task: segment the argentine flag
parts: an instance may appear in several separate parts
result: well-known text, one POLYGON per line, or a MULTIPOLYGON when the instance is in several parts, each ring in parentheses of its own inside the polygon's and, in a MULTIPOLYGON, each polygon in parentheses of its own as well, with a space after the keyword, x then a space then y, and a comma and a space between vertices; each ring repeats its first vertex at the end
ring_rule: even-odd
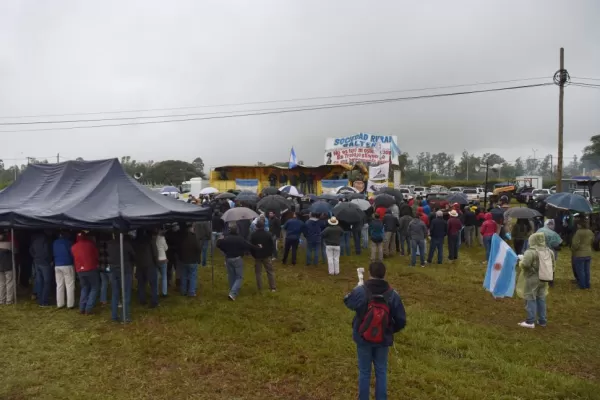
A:
POLYGON ((289 163, 289 169, 291 169, 297 166, 297 159, 295 151, 293 147, 291 149, 289 163))
POLYGON ((495 298, 508 297, 512 297, 515 291, 516 275, 516 268, 518 257, 511 247, 496 234, 493 235, 487 269, 483 285, 485 289, 492 293, 495 298))

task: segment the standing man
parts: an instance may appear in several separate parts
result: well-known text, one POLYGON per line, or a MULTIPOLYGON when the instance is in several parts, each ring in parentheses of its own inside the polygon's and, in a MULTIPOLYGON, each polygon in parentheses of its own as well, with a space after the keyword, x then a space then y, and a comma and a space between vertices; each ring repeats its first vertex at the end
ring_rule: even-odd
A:
POLYGON ((151 294, 150 307, 153 308, 158 307, 158 265, 158 254, 155 241, 149 233, 145 230, 140 229, 137 233, 134 245, 136 256, 136 277, 138 281, 138 299, 141 305, 147 304, 146 297, 146 286, 149 285, 151 294))
POLYGON ((318 265, 319 255, 321 251, 321 244, 322 240, 321 231, 321 225, 319 220, 316 215, 311 213, 309 220, 305 224, 305 235, 307 243, 306 252, 306 265, 318 265))
POLYGON ((35 293, 37 296, 38 304, 42 307, 48 307, 50 294, 52 290, 54 272, 52 266, 52 260, 51 245, 48 236, 43 232, 38 232, 33 238, 29 249, 35 269, 35 293))
POLYGON ((402 217, 400 217, 399 222, 398 235, 399 233, 400 251, 402 256, 411 254, 411 250, 410 239, 408 232, 408 227, 412 219, 412 209, 408 206, 403 210, 406 210, 402 217), (405 244, 406 246, 406 254, 405 251, 405 244))
POLYGON ((275 213, 271 211, 268 215, 269 221, 269 232, 272 238, 273 243, 272 252, 272 261, 275 261, 278 257, 278 243, 281 236, 281 220, 275 213))
MULTIPOLYGON (((197 279, 198 263, 202 254, 204 249, 202 246, 201 242, 195 235, 196 226, 189 227, 183 238, 179 251, 179 256, 182 266, 182 273, 180 285, 180 293, 184 296, 195 297, 197 292, 197 279)), ((204 242, 208 243, 209 239, 204 242)))
POLYGON ((344 303, 348 308, 356 313, 352 323, 353 331, 353 339, 357 346, 359 378, 358 383, 358 400, 368 400, 370 396, 370 383, 372 364, 375 369, 375 399, 387 399, 387 369, 389 348, 393 343, 393 335, 403 329, 406 324, 406 313, 399 294, 391 288, 385 280, 386 266, 381 262, 370 263, 369 269, 370 279, 363 284, 358 286, 344 298, 344 303), (384 318, 374 318, 379 316, 384 318))
POLYGON ((453 261, 458 259, 459 243, 459 237, 461 230, 463 226, 459 218, 459 216, 456 210, 452 210, 449 212, 448 227, 448 238, 449 256, 449 260, 453 261))
POLYGON ((251 244, 245 239, 238 235, 237 225, 230 225, 229 235, 222 238, 217 241, 217 246, 225 255, 225 261, 227 269, 229 285, 229 292, 228 297, 231 301, 235 301, 239 293, 243 280, 243 255, 251 250, 256 250, 260 248, 251 244))
POLYGON ((210 244, 211 244, 212 234, 211 221, 204 221, 202 222, 196 222, 194 225, 194 233, 197 240, 199 244, 201 251, 201 257, 197 260, 196 265, 199 261, 202 267, 205 267, 207 264, 207 257, 210 244))
POLYGON ((315 193, 314 188, 314 182, 315 178, 314 173, 313 175, 312 172, 308 174, 306 180, 307 178, 307 192, 313 194, 315 193))
POLYGON ((377 261, 379 262, 383 262, 383 244, 385 236, 384 226, 380 219, 378 214, 375 213, 372 220, 369 223, 368 227, 369 231, 369 235, 371 243, 371 253, 370 260, 372 263, 377 261))
POLYGON ((270 289, 274 293, 276 289, 271 257, 272 259, 274 241, 272 236, 269 232, 265 231, 265 226, 264 221, 260 220, 256 223, 256 229, 251 236, 251 244, 259 248, 250 252, 255 259, 255 272, 258 291, 262 291, 262 271, 263 265, 266 272, 270 289))
POLYGON ((383 252, 385 257, 393 256, 395 248, 395 237, 399 227, 399 222, 397 218, 393 215, 390 209, 388 209, 385 214, 383 219, 383 223, 385 231, 385 236, 383 252))
POLYGON ((419 251, 420 261, 421 267, 425 267, 425 239, 428 234, 428 229, 418 213, 417 216, 413 218, 408 227, 408 232, 411 242, 411 267, 415 267, 416 263, 417 250, 419 251))
POLYGON ((464 230, 465 242, 467 247, 473 247, 476 240, 477 219, 475 214, 468 205, 464 209, 463 220, 464 218, 464 230))
POLYGON ((297 251, 299 243, 300 237, 304 230, 304 222, 300 221, 297 217, 296 213, 293 213, 292 217, 285 222, 283 228, 286 233, 284 248, 283 264, 286 264, 290 248, 292 252, 292 266, 296 266, 297 256, 297 251))
POLYGON ((68 309, 74 308, 75 298, 75 279, 74 262, 71 250, 73 243, 67 236, 65 232, 61 231, 58 238, 53 243, 53 250, 55 269, 55 277, 57 285, 56 292, 57 308, 61 308, 65 307, 65 290, 66 292, 66 305, 68 309))
POLYGON ((79 308, 81 314, 88 315, 92 314, 99 288, 98 251, 94 243, 88 238, 86 234, 82 232, 77 235, 77 239, 71 250, 73 255, 76 272, 78 273, 81 289, 79 308))
POLYGON ((433 257, 436 250, 437 250, 437 264, 443 264, 443 249, 444 239, 447 233, 447 222, 444 220, 442 211, 438 210, 435 214, 435 218, 432 219, 429 231, 429 234, 431 238, 431 242, 427 262, 432 264, 433 257))
POLYGON ((123 246, 123 265, 121 265, 121 248, 119 236, 119 231, 114 231, 112 239, 107 244, 108 260, 110 265, 111 293, 111 317, 114 322, 118 322, 122 320, 125 322, 131 322, 131 297, 133 278, 133 267, 136 257, 129 235, 124 235, 123 246), (124 268, 124 298, 122 299, 123 309, 123 314, 120 318, 118 314, 120 296, 122 292, 122 283, 121 268, 124 268))

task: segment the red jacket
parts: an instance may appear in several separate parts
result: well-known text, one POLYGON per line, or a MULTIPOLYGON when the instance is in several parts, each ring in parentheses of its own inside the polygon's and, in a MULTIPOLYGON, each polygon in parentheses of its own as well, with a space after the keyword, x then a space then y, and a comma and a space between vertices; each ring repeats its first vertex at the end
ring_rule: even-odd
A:
POLYGON ((460 220, 456 217, 450 217, 448 221, 448 235, 456 235, 459 233, 463 226, 460 220))
POLYGON ((84 236, 78 234, 77 238, 77 242, 73 245, 71 249, 74 260, 75 272, 83 272, 92 271, 98 269, 98 250, 93 242, 84 236))
POLYGON ((481 234, 483 237, 487 237, 492 236, 496 233, 497 229, 497 225, 495 221, 494 222, 493 217, 491 213, 486 213, 484 219, 485 217, 485 221, 482 225, 480 229, 481 234))
POLYGON ((379 215, 379 218, 382 222, 387 210, 387 208, 383 207, 378 207, 375 212, 379 215))

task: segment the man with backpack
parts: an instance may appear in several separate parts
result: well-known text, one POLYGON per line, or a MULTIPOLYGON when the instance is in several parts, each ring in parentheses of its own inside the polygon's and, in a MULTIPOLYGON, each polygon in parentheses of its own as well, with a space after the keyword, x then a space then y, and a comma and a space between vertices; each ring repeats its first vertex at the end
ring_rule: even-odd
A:
POLYGON ((375 374, 375 399, 387 399, 387 368, 389 347, 393 345, 393 334, 403 329, 406 324, 406 316, 404 306, 398 293, 384 280, 386 268, 382 262, 372 262, 369 267, 369 273, 371 278, 358 286, 344 298, 345 305, 351 310, 356 312, 353 322, 353 339, 357 346, 359 377, 358 388, 358 400, 369 400, 370 389, 371 367, 374 364, 375 374))
POLYGON ((525 285, 523 295, 526 302, 527 319, 517 325, 526 328, 534 328, 536 321, 540 327, 545 327, 547 323, 546 308, 546 297, 548 289, 548 282, 553 281, 553 277, 555 266, 554 253, 546 246, 544 233, 535 233, 529 237, 529 248, 526 250, 520 263, 525 279, 525 285))
POLYGON ((375 213, 372 220, 369 223, 368 230, 369 232, 371 252, 370 261, 373 262, 377 261, 382 262, 383 260, 383 243, 385 235, 383 222, 381 221, 378 213, 375 213))

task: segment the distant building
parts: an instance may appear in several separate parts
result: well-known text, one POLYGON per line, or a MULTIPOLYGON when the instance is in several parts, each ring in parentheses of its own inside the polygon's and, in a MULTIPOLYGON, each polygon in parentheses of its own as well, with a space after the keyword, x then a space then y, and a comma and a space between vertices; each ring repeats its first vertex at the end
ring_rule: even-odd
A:
POLYGON ((568 192, 570 193, 576 190, 587 190, 591 192, 591 197, 596 198, 600 198, 600 178, 593 176, 574 176, 569 179, 562 179, 562 192, 568 192))

